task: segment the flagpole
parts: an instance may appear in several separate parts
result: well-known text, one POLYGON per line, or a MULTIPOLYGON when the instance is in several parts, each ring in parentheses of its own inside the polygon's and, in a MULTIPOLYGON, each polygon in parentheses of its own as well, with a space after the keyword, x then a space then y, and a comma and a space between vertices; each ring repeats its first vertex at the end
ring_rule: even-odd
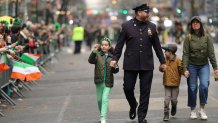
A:
POLYGON ((18 59, 13 59, 16 61, 25 63, 23 61, 19 56, 16 55, 13 57, 18 59))

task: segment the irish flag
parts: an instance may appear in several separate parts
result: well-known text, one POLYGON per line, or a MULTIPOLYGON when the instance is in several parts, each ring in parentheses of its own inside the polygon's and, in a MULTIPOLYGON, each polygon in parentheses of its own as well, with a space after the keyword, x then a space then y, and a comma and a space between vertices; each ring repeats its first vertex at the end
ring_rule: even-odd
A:
POLYGON ((41 73, 38 68, 38 67, 24 63, 19 62, 15 61, 14 60, 14 64, 11 76, 11 78, 12 78, 28 81, 35 80, 39 80, 41 77, 41 73))
POLYGON ((41 55, 42 54, 35 54, 27 53, 23 53, 21 57, 21 58, 23 61, 32 65, 34 65, 37 60, 38 60, 41 55))
POLYGON ((0 57, 0 72, 3 72, 9 69, 9 66, 7 64, 7 54, 3 53, 0 57))

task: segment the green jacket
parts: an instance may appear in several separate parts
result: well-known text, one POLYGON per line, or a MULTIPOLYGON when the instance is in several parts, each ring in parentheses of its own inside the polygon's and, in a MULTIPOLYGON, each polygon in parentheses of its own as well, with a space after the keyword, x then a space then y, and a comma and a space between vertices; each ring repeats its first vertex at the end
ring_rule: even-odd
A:
POLYGON ((112 56, 114 56, 110 53, 108 53, 108 57, 106 59, 105 54, 105 53, 101 51, 92 51, 92 53, 90 55, 88 60, 90 64, 95 64, 95 69, 94 74, 95 72, 94 79, 95 84, 98 84, 103 82, 105 77, 105 85, 108 87, 113 87, 114 81, 113 73, 115 73, 119 72, 119 67, 117 66, 116 68, 112 68, 110 67, 110 63, 112 59, 112 56), (106 70, 105 72, 105 68, 106 66, 106 70))
POLYGON ((215 55, 214 51, 214 47, 212 42, 207 35, 200 37, 199 37, 195 35, 191 35, 189 34, 185 39, 183 46, 183 55, 182 59, 183 63, 183 67, 184 71, 186 71, 188 66, 188 64, 199 65, 200 65, 208 64, 208 59, 210 60, 210 64, 211 63, 214 70, 217 70, 217 64, 215 55))

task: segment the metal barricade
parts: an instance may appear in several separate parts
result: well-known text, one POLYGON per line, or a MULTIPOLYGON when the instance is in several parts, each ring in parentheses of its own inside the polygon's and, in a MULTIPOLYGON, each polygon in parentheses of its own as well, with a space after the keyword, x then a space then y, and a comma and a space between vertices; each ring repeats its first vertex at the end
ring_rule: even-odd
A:
POLYGON ((10 68, 9 70, 2 72, 0 74, 1 88, 3 88, 10 84, 9 81, 11 73, 11 72, 10 68))
POLYGON ((1 95, 6 101, 12 105, 16 105, 16 104, 5 92, 1 89, 9 85, 11 83, 9 81, 11 73, 11 70, 10 69, 6 71, 0 73, 0 80, 1 84, 0 87, 1 85, 0 91, 1 95))
POLYGON ((53 41, 55 42, 50 42, 49 45, 49 47, 46 47, 40 46, 36 49, 38 52, 39 53, 43 55, 43 57, 42 55, 38 61, 37 60, 36 66, 40 67, 38 68, 43 72, 41 73, 47 74, 48 72, 49 71, 42 66, 44 66, 48 63, 52 63, 50 62, 54 59, 58 60, 57 55, 60 50, 60 48, 58 48, 58 41, 53 41), (43 49, 43 48, 47 48, 48 49, 43 49))
MULTIPOLYGON (((44 73, 49 72, 43 67, 48 64, 46 63, 51 63, 52 59, 54 59, 58 60, 57 54, 59 53, 61 49, 61 45, 59 44, 57 40, 53 42, 51 42, 48 44, 50 45, 46 47, 42 46, 37 47, 39 48, 31 49, 35 53, 40 54, 44 55, 43 56, 39 58, 36 64, 36 66, 38 66, 40 70, 44 73), (48 49, 45 49, 46 48, 48 49)), ((9 70, 2 72, 0 72, 0 93, 3 99, 4 98, 9 104, 13 105, 17 105, 16 104, 11 97, 8 96, 2 89, 10 85, 15 88, 16 88, 17 84, 15 87, 14 83, 16 82, 20 82, 23 86, 24 88, 28 88, 25 90, 31 90, 31 88, 27 85, 26 85, 24 81, 19 80, 15 79, 12 79, 10 78, 11 72, 10 68, 9 70)), ((21 97, 23 97, 22 93, 20 92, 16 93, 17 95, 21 97)), ((4 116, 4 115, 0 110, 0 116, 4 116)), ((19 90, 18 88, 17 90, 19 90)))

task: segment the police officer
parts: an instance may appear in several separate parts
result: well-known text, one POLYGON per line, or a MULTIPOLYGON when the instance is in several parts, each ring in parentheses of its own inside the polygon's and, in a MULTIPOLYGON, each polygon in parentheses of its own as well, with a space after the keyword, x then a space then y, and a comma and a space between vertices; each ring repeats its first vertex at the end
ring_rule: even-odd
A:
POLYGON ((117 43, 115 49, 114 57, 110 64, 111 67, 115 67, 115 66, 119 59, 121 55, 124 44, 126 44, 126 49, 124 55, 123 67, 124 71, 124 82, 123 87, 126 98, 130 106, 129 117, 133 120, 136 116, 136 111, 138 104, 134 95, 134 90, 137 77, 139 74, 140 84, 140 100, 138 110, 138 119, 139 123, 147 123, 145 118, 147 114, 151 85, 152 82, 154 65, 152 47, 153 47, 159 60, 161 64, 160 67, 165 70, 166 68, 165 61, 156 29, 156 25, 148 21, 149 15, 149 7, 147 4, 143 4, 132 9, 135 10, 135 18, 122 24, 122 29, 117 43))

